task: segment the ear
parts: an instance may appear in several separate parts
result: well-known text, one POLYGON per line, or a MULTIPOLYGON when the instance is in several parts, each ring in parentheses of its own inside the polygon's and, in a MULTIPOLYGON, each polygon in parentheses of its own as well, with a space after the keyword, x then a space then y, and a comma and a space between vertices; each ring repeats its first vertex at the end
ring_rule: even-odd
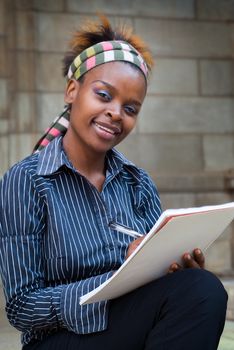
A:
POLYGON ((79 83, 75 79, 71 79, 67 84, 65 92, 65 96, 64 98, 66 103, 71 104, 73 103, 78 93, 79 89, 79 83))

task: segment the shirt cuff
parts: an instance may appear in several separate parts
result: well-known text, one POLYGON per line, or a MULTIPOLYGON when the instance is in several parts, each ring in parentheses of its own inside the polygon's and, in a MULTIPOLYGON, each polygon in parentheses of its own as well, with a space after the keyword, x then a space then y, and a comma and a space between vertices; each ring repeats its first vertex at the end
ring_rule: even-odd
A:
POLYGON ((64 323, 67 329, 74 332, 78 334, 85 334, 104 330, 107 326, 108 312, 108 301, 103 301, 99 302, 85 305, 80 305, 79 300, 81 296, 91 291, 103 283, 107 280, 112 276, 114 271, 109 271, 109 272, 77 282, 70 284, 62 291, 61 298, 61 315, 64 323))

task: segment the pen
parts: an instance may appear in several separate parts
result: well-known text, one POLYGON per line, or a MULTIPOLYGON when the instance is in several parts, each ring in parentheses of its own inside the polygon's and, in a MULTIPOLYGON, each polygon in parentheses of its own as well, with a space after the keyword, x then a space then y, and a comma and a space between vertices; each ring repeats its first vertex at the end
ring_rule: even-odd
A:
POLYGON ((122 225, 118 224, 114 222, 110 222, 109 225, 110 228, 112 229, 128 235, 135 238, 141 237, 144 235, 140 233, 133 230, 122 225))

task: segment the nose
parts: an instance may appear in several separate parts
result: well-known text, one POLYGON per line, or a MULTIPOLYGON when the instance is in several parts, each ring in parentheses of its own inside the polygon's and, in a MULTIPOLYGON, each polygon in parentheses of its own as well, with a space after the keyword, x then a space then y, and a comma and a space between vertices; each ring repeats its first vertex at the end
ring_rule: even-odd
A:
POLYGON ((112 119, 112 121, 120 121, 122 118, 121 107, 117 105, 115 105, 113 106, 108 108, 107 112, 106 110, 106 115, 112 119))

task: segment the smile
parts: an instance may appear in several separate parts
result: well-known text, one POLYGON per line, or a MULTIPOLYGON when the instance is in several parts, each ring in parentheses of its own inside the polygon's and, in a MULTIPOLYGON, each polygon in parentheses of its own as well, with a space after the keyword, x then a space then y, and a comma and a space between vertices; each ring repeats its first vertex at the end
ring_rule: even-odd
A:
POLYGON ((95 126, 99 128, 99 129, 112 135, 115 135, 120 133, 121 131, 118 127, 114 126, 110 126, 106 124, 102 124, 95 122, 94 121, 95 126))

